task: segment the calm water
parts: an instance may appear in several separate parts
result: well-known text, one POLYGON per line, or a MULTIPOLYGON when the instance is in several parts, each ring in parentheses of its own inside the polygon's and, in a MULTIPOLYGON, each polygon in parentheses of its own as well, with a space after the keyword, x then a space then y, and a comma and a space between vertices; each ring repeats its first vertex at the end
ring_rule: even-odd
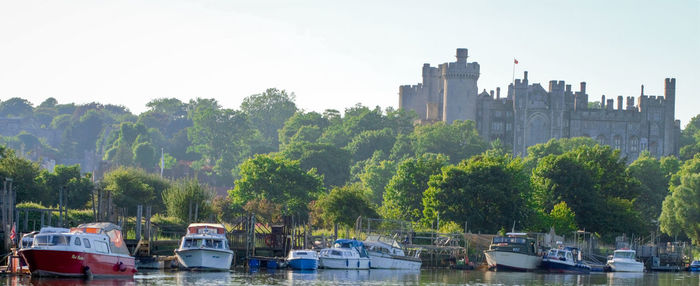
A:
POLYGON ((143 272, 128 280, 107 280, 97 279, 89 281, 78 279, 32 279, 28 277, 1 277, 0 282, 4 285, 78 285, 82 284, 97 285, 235 285, 244 284, 267 285, 417 285, 580 285, 689 285, 696 286, 700 285, 700 274, 687 272, 671 273, 600 273, 585 275, 548 274, 536 273, 498 272, 441 270, 401 271, 387 270, 355 271, 339 270, 321 270, 310 272, 302 272, 283 270, 272 271, 262 270, 257 272, 173 272, 169 271, 143 272))

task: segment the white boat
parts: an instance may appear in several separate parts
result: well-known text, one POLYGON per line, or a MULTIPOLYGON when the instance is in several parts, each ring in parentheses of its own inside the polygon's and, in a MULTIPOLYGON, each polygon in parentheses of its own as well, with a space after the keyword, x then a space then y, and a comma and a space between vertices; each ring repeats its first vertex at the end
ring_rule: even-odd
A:
POLYGON ((613 272, 644 272, 644 265, 636 260, 636 251, 628 249, 620 249, 614 251, 612 258, 607 261, 607 264, 613 272))
POLYGON ((374 269, 402 269, 413 270, 420 269, 422 262, 417 252, 415 256, 407 256, 399 244, 395 240, 375 235, 370 235, 363 243, 371 262, 370 266, 374 269))
POLYGON ((233 251, 229 249, 228 242, 225 235, 226 232, 224 226, 220 224, 202 223, 195 223, 189 225, 187 229, 187 233, 182 239, 179 248, 175 250, 176 257, 181 265, 188 269, 197 270, 229 270, 230 268, 233 256, 233 251))
POLYGON ((507 233, 507 236, 503 237, 502 236, 494 237, 488 251, 487 249, 484 252, 489 268, 489 269, 500 270, 531 271, 537 269, 541 263, 542 259, 535 250, 535 241, 528 237, 526 233, 507 233))
POLYGON ((346 239, 339 239, 335 241, 333 248, 321 249, 319 260, 319 268, 336 269, 370 269, 370 258, 369 258, 362 242, 361 241, 346 239))

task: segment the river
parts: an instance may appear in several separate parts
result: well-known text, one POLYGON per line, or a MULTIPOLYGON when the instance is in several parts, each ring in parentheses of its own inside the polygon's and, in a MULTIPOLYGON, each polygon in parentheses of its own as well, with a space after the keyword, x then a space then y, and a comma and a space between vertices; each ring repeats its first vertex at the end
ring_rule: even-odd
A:
POLYGON ((73 279, 39 278, 4 276, 0 278, 1 285, 167 285, 238 285, 243 284, 266 285, 417 285, 609 285, 700 285, 700 273, 681 272, 673 273, 652 272, 648 273, 597 273, 581 275, 509 272, 445 270, 434 270, 427 269, 418 271, 374 270, 323 270, 304 272, 286 270, 247 272, 242 271, 220 272, 157 271, 149 272, 140 272, 131 279, 95 279, 91 280, 73 279))

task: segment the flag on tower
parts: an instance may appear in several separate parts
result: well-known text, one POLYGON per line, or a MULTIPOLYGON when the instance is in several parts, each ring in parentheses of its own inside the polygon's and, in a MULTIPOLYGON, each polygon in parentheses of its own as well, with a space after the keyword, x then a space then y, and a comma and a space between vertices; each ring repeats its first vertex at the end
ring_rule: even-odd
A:
POLYGON ((514 59, 514 64, 518 64, 518 60, 516 59, 514 59))

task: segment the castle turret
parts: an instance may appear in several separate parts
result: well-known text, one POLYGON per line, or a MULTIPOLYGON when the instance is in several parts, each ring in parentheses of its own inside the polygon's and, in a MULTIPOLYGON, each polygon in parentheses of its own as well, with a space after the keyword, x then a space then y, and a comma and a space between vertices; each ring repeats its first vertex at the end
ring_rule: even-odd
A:
POLYGON ((471 120, 476 122, 476 103, 478 90, 477 87, 477 81, 479 77, 480 68, 478 62, 467 63, 467 57, 468 53, 467 49, 457 49, 456 56, 458 61, 440 65, 440 68, 444 82, 443 117, 443 121, 450 123, 456 120, 471 120))

